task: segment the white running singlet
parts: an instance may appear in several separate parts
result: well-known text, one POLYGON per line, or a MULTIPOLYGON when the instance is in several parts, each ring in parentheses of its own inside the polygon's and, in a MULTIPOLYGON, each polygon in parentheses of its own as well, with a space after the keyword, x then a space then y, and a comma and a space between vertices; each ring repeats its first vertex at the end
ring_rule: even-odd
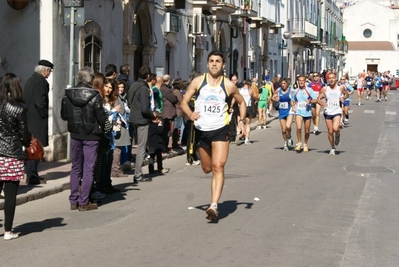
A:
POLYGON ((327 115, 333 115, 340 114, 342 113, 342 109, 340 104, 340 100, 341 94, 340 86, 336 85, 334 89, 330 88, 330 86, 327 86, 325 94, 326 99, 327 103, 327 107, 325 108, 324 113, 327 115))
POLYGON ((228 95, 227 91, 225 87, 224 77, 222 76, 220 81, 218 85, 214 87, 208 84, 207 80, 208 74, 205 74, 203 80, 201 84, 197 90, 195 97, 195 112, 199 112, 199 117, 194 123, 195 127, 199 130, 204 131, 210 131, 219 129, 227 125, 229 125, 230 119, 228 112, 228 108, 227 99, 228 95))
POLYGON ((247 107, 250 107, 251 105, 251 97, 249 93, 249 88, 240 88, 239 91, 242 96, 243 97, 247 107))

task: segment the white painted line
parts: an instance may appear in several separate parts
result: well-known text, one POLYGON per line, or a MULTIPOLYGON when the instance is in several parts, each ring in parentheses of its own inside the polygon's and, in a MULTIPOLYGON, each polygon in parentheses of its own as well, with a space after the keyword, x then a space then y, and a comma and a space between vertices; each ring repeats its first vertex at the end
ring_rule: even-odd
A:
POLYGON ((373 114, 375 113, 375 110, 364 110, 363 114, 364 113, 373 114))
POLYGON ((396 115, 397 113, 398 112, 390 111, 386 111, 385 114, 388 115, 396 115))

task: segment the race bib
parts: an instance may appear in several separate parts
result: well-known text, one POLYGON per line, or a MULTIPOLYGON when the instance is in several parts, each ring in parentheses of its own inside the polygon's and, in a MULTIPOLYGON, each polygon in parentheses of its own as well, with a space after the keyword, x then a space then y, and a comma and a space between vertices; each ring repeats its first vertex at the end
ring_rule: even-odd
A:
POLYGON ((339 107, 339 102, 337 101, 328 101, 328 107, 339 107))
POLYGON ((280 102, 279 107, 281 109, 288 109, 289 107, 288 102, 280 102))
POLYGON ((371 82, 369 81, 365 84, 370 85, 371 85, 371 82))
POLYGON ((319 93, 319 91, 314 91, 316 98, 318 97, 319 93))
POLYGON ((205 103, 203 108, 204 112, 208 115, 216 115, 220 114, 222 110, 220 109, 222 109, 220 105, 212 105, 210 102, 209 104, 205 103))
POLYGON ((306 109, 307 104, 305 103, 307 102, 301 101, 303 102, 298 102, 297 105, 297 109, 300 110, 306 109))

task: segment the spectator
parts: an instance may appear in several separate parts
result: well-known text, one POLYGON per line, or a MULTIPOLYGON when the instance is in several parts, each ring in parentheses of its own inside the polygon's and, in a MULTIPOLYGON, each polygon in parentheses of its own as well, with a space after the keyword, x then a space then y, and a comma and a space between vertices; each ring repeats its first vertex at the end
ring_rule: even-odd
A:
POLYGON ((155 117, 149 125, 148 143, 150 159, 149 160, 149 173, 152 174, 156 173, 154 167, 155 156, 157 159, 157 174, 164 174, 169 172, 169 168, 163 168, 163 164, 162 153, 165 149, 165 146, 162 139, 162 135, 163 131, 162 126, 162 119, 159 112, 155 111, 154 114, 155 117))
POLYGON ((120 66, 119 74, 117 78, 119 80, 121 80, 125 82, 126 84, 126 90, 129 89, 134 82, 133 81, 129 76, 130 76, 130 68, 129 64, 125 64, 120 66))
POLYGON ((163 83, 162 77, 160 76, 156 76, 156 82, 154 86, 152 88, 154 98, 155 110, 159 112, 160 113, 162 113, 163 104, 162 99, 162 94, 160 90, 161 87, 163 83))
POLYGON ((182 129, 184 129, 184 114, 180 107, 180 102, 182 101, 183 97, 181 91, 183 88, 183 81, 180 79, 176 79, 173 83, 173 93, 176 97, 177 98, 177 102, 175 106, 176 108, 176 116, 174 119, 174 124, 172 136, 172 148, 175 149, 183 149, 179 146, 179 142, 181 142, 182 136, 182 129))
POLYGON ((105 129, 105 125, 107 117, 102 104, 103 100, 99 92, 91 86, 94 77, 94 73, 92 69, 88 67, 84 67, 78 73, 77 82, 79 83, 73 88, 65 89, 65 95, 62 100, 61 113, 61 119, 68 121, 68 130, 71 134, 71 143, 72 165, 70 175, 70 185, 71 193, 69 197, 71 205, 71 210, 87 211, 97 209, 97 205, 89 202, 89 196, 93 181, 93 172, 96 160, 99 143, 101 136, 109 129, 105 129))
POLYGON ((176 96, 173 93, 171 88, 170 87, 171 80, 169 75, 166 73, 163 77, 163 83, 161 87, 161 89, 163 105, 162 113, 161 113, 163 120, 163 140, 165 145, 166 151, 164 152, 169 152, 169 147, 168 149, 169 142, 169 138, 172 124, 176 115, 176 108, 175 106, 178 101, 176 96))
POLYGON ((105 71, 105 75, 107 79, 115 79, 117 75, 117 68, 114 64, 110 64, 106 66, 105 71))
POLYGON ((27 125, 27 110, 23 105, 21 84, 19 79, 15 74, 8 73, 1 79, 0 88, 0 191, 5 190, 4 211, 4 229, 5 227, 4 239, 7 240, 18 238, 18 234, 12 232, 12 228, 16 206, 16 199, 18 188, 20 181, 24 176, 24 157, 23 146, 29 146, 30 138, 27 125))
POLYGON ((137 136, 137 150, 135 166, 135 171, 133 179, 133 184, 137 184, 138 181, 152 181, 151 177, 144 177, 142 170, 142 166, 146 149, 147 142, 148 136, 149 120, 153 120, 153 113, 150 109, 150 104, 148 91, 149 89, 147 81, 151 73, 150 68, 142 66, 139 70, 139 77, 137 81, 132 86, 129 90, 127 99, 130 110, 131 108, 131 113, 129 121, 134 128, 137 136))
MULTIPOLYGON (((49 84, 46 79, 50 76, 54 66, 52 63, 46 60, 40 60, 35 68, 33 75, 27 80, 23 93, 23 99, 26 105, 27 111, 28 129, 30 133, 40 141, 44 147, 49 146, 48 138, 49 96, 48 98, 49 88, 49 84)), ((46 184, 46 179, 39 177, 38 170, 39 160, 32 160, 30 161, 26 161, 25 166, 25 171, 29 184, 46 184)))

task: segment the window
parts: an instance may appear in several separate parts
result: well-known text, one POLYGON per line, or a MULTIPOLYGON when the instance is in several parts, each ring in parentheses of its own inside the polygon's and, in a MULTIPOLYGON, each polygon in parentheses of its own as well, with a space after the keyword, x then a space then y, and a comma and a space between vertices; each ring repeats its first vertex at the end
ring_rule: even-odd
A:
POLYGON ((101 42, 97 37, 93 35, 90 35, 85 38, 84 49, 84 66, 88 66, 92 68, 95 72, 101 72, 101 46, 101 42))
POLYGON ((363 36, 366 38, 370 38, 372 35, 372 31, 369 29, 365 29, 363 32, 363 36))

